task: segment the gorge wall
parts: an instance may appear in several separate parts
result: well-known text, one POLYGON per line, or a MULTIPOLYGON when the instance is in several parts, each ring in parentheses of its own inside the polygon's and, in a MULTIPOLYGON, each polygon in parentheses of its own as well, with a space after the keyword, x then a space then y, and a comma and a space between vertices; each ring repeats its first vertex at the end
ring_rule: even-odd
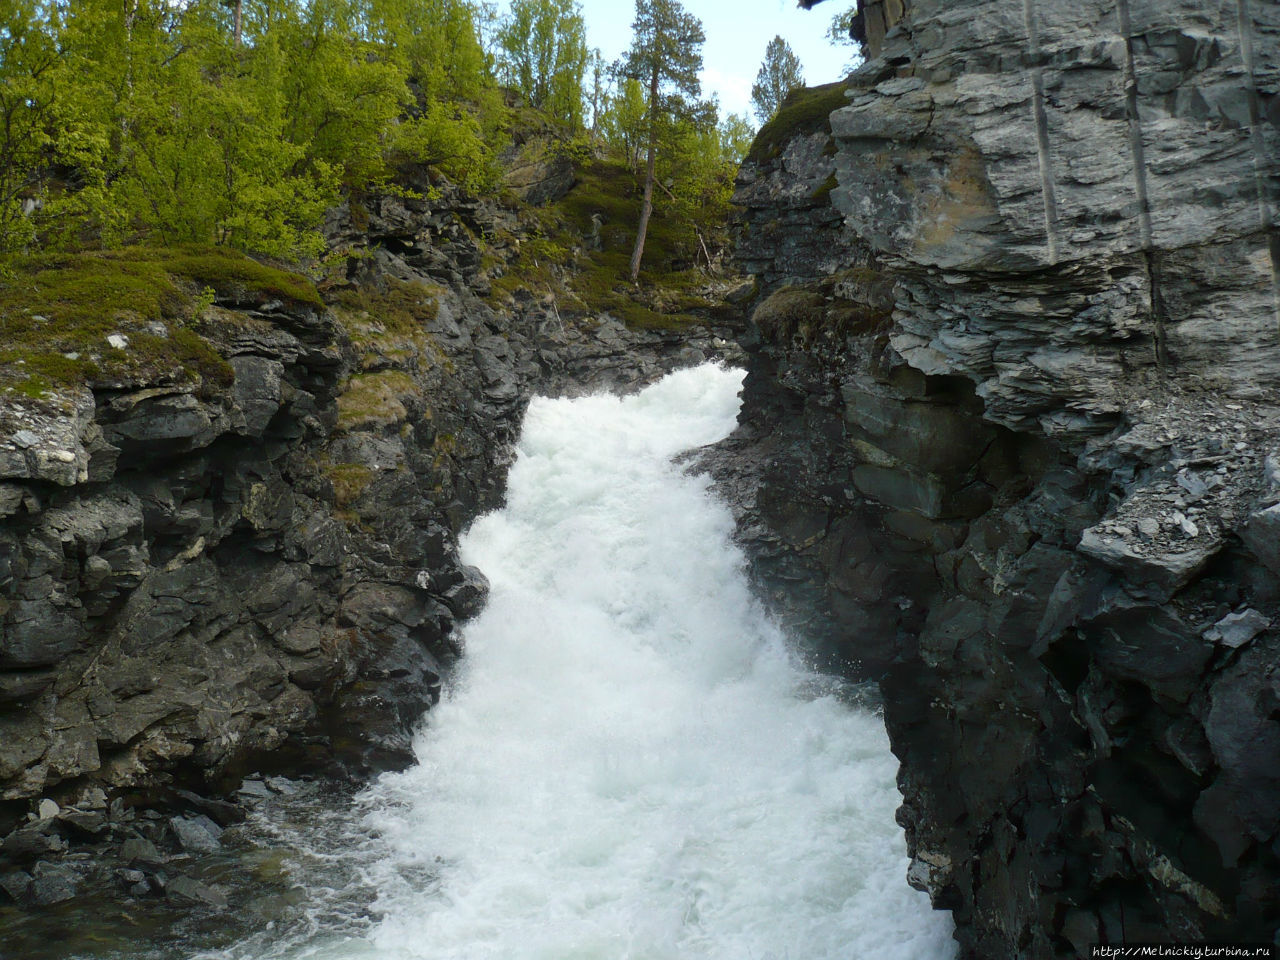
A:
POLYGON ((749 332, 749 370, 741 429, 709 458, 733 502, 759 589, 822 658, 881 681, 887 723, 900 767, 912 881, 954 912, 965 957, 1084 956, 1090 943, 1240 938, 1272 942, 1280 924, 1280 300, 1280 7, 1273 3, 1091 0, 1061 6, 1032 0, 897 0, 863 4, 869 59, 847 82, 796 94, 761 134, 739 178, 739 262, 762 281, 749 332))
MULTIPOLYGON (((511 448, 529 395, 641 384, 715 350, 710 333, 633 332, 606 315, 563 317, 549 297, 484 298, 503 258, 479 239, 522 230, 513 210, 474 200, 443 183, 421 183, 413 193, 370 198, 334 211, 327 227, 331 247, 346 254, 347 273, 326 292, 326 304, 231 282, 214 283, 196 330, 234 372, 224 382, 159 376, 67 388, 36 400, 11 392, 0 400, 0 815, 0 874, 59 852, 70 838, 117 837, 105 811, 108 795, 141 802, 185 787, 206 795, 253 769, 364 774, 408 761, 411 727, 440 689, 441 664, 457 654, 455 624, 477 610, 487 590, 482 576, 457 561, 456 536, 473 517, 499 503, 511 448)), ((31 875, 6 873, 5 893, 21 901, 31 875)), ((140 337, 124 317, 117 344, 140 337)), ((62 898, 61 886, 30 896, 62 898)), ((148 335, 176 336, 177 324, 148 335)))

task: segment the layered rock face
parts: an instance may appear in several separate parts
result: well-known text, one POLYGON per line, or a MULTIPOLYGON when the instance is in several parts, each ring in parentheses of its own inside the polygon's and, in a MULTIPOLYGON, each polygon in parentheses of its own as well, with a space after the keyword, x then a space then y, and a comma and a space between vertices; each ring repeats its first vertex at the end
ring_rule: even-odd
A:
POLYGON ((497 311, 478 297, 486 285, 476 240, 512 214, 462 197, 445 185, 429 200, 373 199, 363 209, 335 211, 328 232, 335 247, 351 253, 351 282, 333 290, 334 310, 220 288, 199 329, 235 370, 229 386, 137 383, 77 391, 39 402, 10 398, 0 403, 0 786, 1 835, 46 796, 67 809, 87 796, 166 785, 206 790, 251 767, 319 770, 334 763, 357 774, 406 760, 411 725, 439 690, 441 662, 457 653, 456 623, 476 610, 486 594, 483 576, 459 564, 455 538, 476 513, 497 505, 523 409, 531 393, 628 386, 704 357, 698 337, 632 333, 605 316, 563 321, 552 303, 529 298, 497 311))
POLYGON ((1280 348, 1280 188, 1280 6, 1248 0, 1227 5, 1113 0, 1054 5, 1032 0, 915 0, 876 6, 870 60, 849 80, 845 104, 742 171, 740 261, 762 278, 742 428, 714 457, 763 593, 821 655, 881 681, 892 744, 902 762, 903 820, 913 858, 910 880, 955 914, 967 957, 1079 956, 1089 943, 1238 937, 1272 941, 1280 914, 1280 348))

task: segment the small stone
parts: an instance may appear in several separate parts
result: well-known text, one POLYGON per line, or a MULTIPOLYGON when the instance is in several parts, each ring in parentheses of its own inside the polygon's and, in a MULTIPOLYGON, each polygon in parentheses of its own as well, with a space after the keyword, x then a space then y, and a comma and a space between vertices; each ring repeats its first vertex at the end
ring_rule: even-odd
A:
POLYGON ((1116 535, 1125 538, 1133 536, 1133 531, 1130 527, 1122 525, 1118 525, 1113 528, 1116 535))
POLYGON ((107 806, 107 797, 105 791, 98 787, 94 787, 85 791, 79 803, 83 806, 93 810, 104 810, 107 806))
POLYGON ((128 346, 129 342, 128 337, 122 334, 112 334, 107 337, 108 345, 116 349, 123 350, 128 346))
POLYGON ((12 437, 11 441, 17 446, 22 449, 27 449, 39 442, 39 436, 28 430, 18 430, 12 437))
POLYGON ((163 863, 165 859, 152 842, 142 838, 131 838, 123 843, 120 849, 120 856, 122 860, 131 863, 158 864, 163 863))
POLYGON ((1242 611, 1229 614, 1220 620, 1204 634, 1205 638, 1233 649, 1239 648, 1267 629, 1269 625, 1268 617, 1253 609, 1249 608, 1242 611))
POLYGON ((272 792, 263 781, 255 779, 245 779, 236 792, 238 795, 247 799, 267 799, 272 796, 272 792))
POLYGON ((1149 538, 1153 538, 1159 535, 1161 527, 1159 523, 1155 518, 1145 517, 1138 520, 1136 525, 1141 534, 1149 538))
POLYGON ((51 799, 45 798, 40 801, 37 810, 38 819, 43 820, 47 820, 57 817, 61 811, 59 805, 51 799))
POLYGON ((169 819, 170 826, 181 847, 189 853, 214 853, 221 847, 220 838, 223 830, 206 816, 200 815, 195 817, 176 817, 169 819))
POLYGON ((112 567, 106 559, 97 555, 89 557, 85 562, 84 573, 84 585, 91 590, 95 590, 103 584, 112 574, 112 567))
POLYGON ((269 788, 276 793, 287 796, 297 794, 298 788, 293 782, 286 778, 282 777, 272 777, 267 779, 266 783, 269 788))
POLYGON ((32 882, 32 876, 24 871, 14 871, 0 874, 0 889, 13 900, 19 902, 24 898, 32 882))
POLYGON ((73 452, 65 450, 54 450, 49 455, 50 458, 59 462, 66 463, 74 462, 76 456, 73 452))
POLYGON ((1185 517, 1179 523, 1180 530, 1189 537, 1193 538, 1199 535, 1199 527, 1191 520, 1185 517))

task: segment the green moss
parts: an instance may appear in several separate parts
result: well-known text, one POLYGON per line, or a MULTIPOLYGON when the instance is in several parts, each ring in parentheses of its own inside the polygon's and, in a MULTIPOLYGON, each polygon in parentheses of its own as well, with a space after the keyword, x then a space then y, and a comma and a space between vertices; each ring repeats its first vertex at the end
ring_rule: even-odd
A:
POLYGON ((0 390, 11 389, 32 397, 72 384, 192 381, 213 385, 232 381, 232 369, 208 343, 185 326, 202 307, 202 292, 209 287, 221 296, 282 298, 317 306, 322 305, 315 288, 303 277, 257 263, 242 254, 221 248, 185 246, 170 248, 134 248, 73 254, 49 254, 10 258, 0 266, 0 390), (124 350, 109 346, 107 336, 123 334, 128 342, 124 350))
POLYGON ((771 342, 786 342, 803 327, 821 321, 825 312, 825 301, 822 295, 813 290, 798 286, 786 286, 774 292, 755 309, 752 318, 764 340, 771 342))
POLYGON ((335 504, 338 508, 345 508, 357 500, 372 483, 375 475, 373 470, 366 465, 350 463, 330 464, 325 467, 325 472, 333 488, 335 504))
POLYGON ((337 400, 339 427, 347 431, 370 427, 385 426, 405 419, 408 414, 403 400, 411 396, 417 396, 421 393, 411 376, 397 369, 351 376, 337 400))
POLYGON ((849 87, 847 81, 842 80, 834 83, 798 89, 788 95, 775 115, 762 126, 746 157, 746 161, 758 164, 775 158, 789 141, 797 136, 822 130, 830 133, 829 116, 835 110, 848 104, 844 91, 849 87))
POLYGON ((811 195, 811 199, 816 200, 824 200, 838 185, 838 181, 835 173, 833 172, 828 177, 820 186, 815 189, 811 195))
POLYGON ((333 303, 346 311, 347 330, 358 343, 393 336, 413 335, 421 332, 424 325, 438 316, 441 288, 421 283, 406 282, 388 278, 379 289, 365 287, 345 288, 332 296, 333 303))
POLYGON ((787 286, 775 291, 758 306, 751 317, 764 340, 775 343, 787 343, 797 339, 807 344, 821 337, 843 337, 882 332, 890 321, 892 313, 892 297, 866 295, 872 292, 862 280, 863 289, 853 294, 859 299, 847 299, 850 291, 838 292, 838 288, 854 279, 854 274, 879 277, 871 268, 857 267, 838 278, 829 278, 816 286, 787 286))

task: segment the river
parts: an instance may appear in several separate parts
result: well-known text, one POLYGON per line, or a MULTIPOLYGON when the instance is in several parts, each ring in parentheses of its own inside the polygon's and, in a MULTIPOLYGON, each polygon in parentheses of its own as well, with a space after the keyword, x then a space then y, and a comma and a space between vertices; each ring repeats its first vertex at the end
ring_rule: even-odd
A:
POLYGON ((837 681, 806 671, 749 594, 729 510, 709 494, 709 481, 671 462, 677 454, 724 438, 734 428, 742 372, 709 365, 677 373, 633 396, 533 401, 527 414, 504 509, 477 520, 462 542, 464 560, 486 572, 493 589, 485 611, 465 628, 466 657, 416 739, 417 765, 381 779, 296 845, 307 849, 313 880, 330 868, 336 878, 308 924, 264 931, 216 957, 423 960, 943 960, 954 956, 950 918, 905 884, 906 848, 893 814, 900 799, 882 720, 837 681), (364 909, 347 916, 337 903, 350 886, 367 892, 364 909))

